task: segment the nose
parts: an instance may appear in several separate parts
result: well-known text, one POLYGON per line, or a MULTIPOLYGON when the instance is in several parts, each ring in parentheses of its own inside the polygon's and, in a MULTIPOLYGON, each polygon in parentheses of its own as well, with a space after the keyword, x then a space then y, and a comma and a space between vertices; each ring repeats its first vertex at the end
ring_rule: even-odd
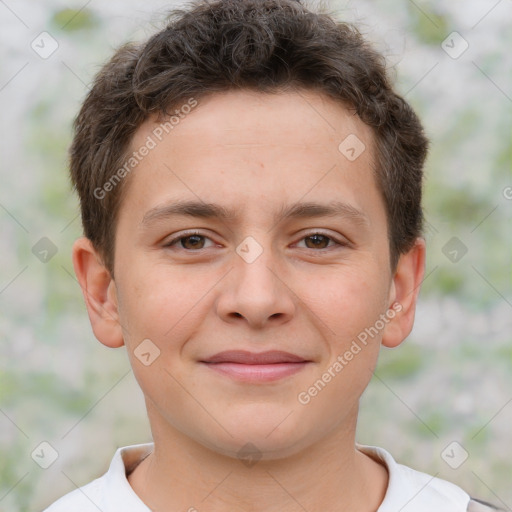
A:
POLYGON ((246 322, 251 328, 260 329, 269 325, 275 326, 288 322, 293 317, 296 307, 295 295, 286 280, 286 273, 283 265, 272 253, 271 249, 267 245, 256 258, 246 256, 242 250, 234 253, 233 258, 234 267, 224 281, 223 287, 217 302, 217 313, 225 322, 246 322))

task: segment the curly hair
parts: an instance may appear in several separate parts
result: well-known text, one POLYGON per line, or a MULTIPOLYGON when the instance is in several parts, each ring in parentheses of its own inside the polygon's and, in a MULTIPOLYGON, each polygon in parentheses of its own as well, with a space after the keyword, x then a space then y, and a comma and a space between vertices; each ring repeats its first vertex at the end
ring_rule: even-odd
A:
POLYGON ((312 11, 298 0, 201 0, 192 4, 190 8, 172 11, 165 27, 142 44, 127 44, 121 47, 98 73, 74 123, 74 137, 70 150, 70 169, 72 182, 79 195, 84 235, 90 239, 113 276, 116 220, 129 179, 124 179, 114 187, 104 188, 128 159, 131 140, 138 127, 150 116, 156 114, 159 119, 169 116, 172 110, 191 98, 199 99, 208 94, 236 89, 249 89, 265 93, 275 93, 292 88, 307 89, 327 95, 355 111, 362 121, 372 128, 375 140, 375 179, 386 206, 391 262, 394 269, 400 255, 408 251, 421 234, 423 218, 421 204, 423 167, 428 147, 428 141, 418 117, 408 103, 394 91, 387 73, 384 57, 369 44, 354 25, 336 20, 330 15, 312 11))

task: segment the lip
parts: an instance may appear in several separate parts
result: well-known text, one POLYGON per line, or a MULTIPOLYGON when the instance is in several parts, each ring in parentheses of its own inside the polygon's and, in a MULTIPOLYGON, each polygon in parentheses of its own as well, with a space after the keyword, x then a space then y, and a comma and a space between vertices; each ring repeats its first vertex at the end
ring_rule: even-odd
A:
POLYGON ((214 371, 239 381, 252 382, 266 382, 278 380, 292 375, 304 369, 311 361, 303 358, 297 355, 281 351, 270 351, 259 353, 255 353, 239 350, 221 352, 201 362, 214 371))
POLYGON ((307 360, 297 355, 282 351, 277 351, 275 350, 257 353, 241 350, 231 350, 218 353, 201 362, 212 363, 216 364, 221 363, 235 363, 249 365, 265 365, 283 363, 299 363, 306 362, 307 360))

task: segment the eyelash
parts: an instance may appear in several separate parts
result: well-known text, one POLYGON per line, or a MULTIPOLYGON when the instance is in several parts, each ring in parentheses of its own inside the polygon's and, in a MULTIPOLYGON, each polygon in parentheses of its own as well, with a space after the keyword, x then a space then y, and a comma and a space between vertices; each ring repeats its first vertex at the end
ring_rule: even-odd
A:
MULTIPOLYGON (((179 236, 172 239, 166 243, 165 243, 163 247, 170 248, 177 243, 184 239, 194 236, 199 236, 211 240, 211 238, 205 235, 198 231, 191 231, 183 233, 179 236)), ((313 231, 303 236, 299 241, 318 235, 322 236, 328 239, 333 242, 339 247, 347 247, 350 243, 335 238, 329 234, 318 231, 313 231)), ((181 247, 178 249, 187 252, 200 252, 206 248, 198 249, 186 249, 181 247)), ((305 248, 314 252, 319 252, 329 250, 329 247, 321 249, 305 248)))

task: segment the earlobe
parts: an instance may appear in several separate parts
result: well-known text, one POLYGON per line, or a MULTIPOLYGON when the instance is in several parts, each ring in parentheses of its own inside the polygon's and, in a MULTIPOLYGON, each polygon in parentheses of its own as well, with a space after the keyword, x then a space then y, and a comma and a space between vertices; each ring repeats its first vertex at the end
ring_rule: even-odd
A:
POLYGON ((92 328, 96 338, 106 346, 114 348, 122 346, 124 343, 121 326, 119 322, 118 305, 114 281, 91 242, 88 238, 82 237, 75 241, 72 251, 72 255, 74 270, 82 290, 92 328))
POLYGON ((424 274, 425 264, 425 252, 426 254, 425 242, 422 238, 418 238, 410 251, 400 256, 393 278, 390 290, 389 306, 390 310, 394 310, 395 314, 390 322, 386 326, 382 338, 382 344, 387 347, 392 348, 398 346, 410 333, 413 326, 417 299, 424 274))

